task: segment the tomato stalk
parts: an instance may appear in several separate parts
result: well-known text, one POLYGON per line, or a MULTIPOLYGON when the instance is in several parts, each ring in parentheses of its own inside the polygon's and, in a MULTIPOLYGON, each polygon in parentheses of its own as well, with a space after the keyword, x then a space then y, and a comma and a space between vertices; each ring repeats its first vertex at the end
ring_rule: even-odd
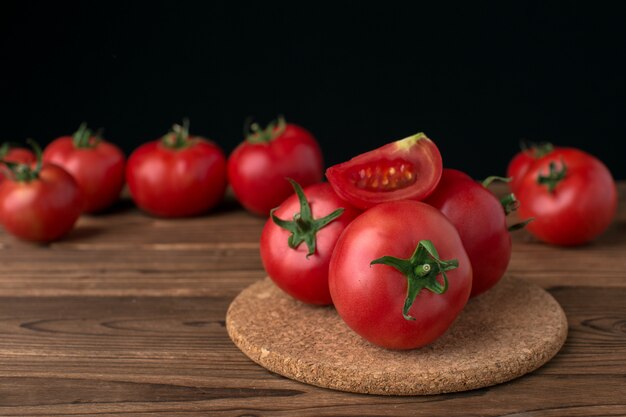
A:
MULTIPOLYGON (((507 216, 518 209, 520 204, 514 193, 508 193, 499 200, 507 216)), ((511 177, 490 176, 482 181, 482 185, 486 188, 490 185, 495 181, 500 181, 508 183, 512 181, 511 177)), ((510 232, 515 231, 523 228, 532 221, 534 220, 534 218, 530 218, 521 222, 511 225, 506 229, 510 232)), ((546 144, 551 146, 551 144, 546 144)))
POLYGON ((164 136, 161 141, 164 146, 171 149, 178 150, 188 147, 192 143, 189 139, 189 128, 190 124, 189 119, 185 118, 183 121, 182 125, 174 124, 172 128, 172 132, 169 133, 164 136))
POLYGON ((287 180, 291 183, 298 197, 300 205, 300 212, 294 214, 292 221, 288 221, 278 218, 274 213, 277 208, 272 209, 270 215, 275 224, 291 233, 288 239, 288 246, 295 250, 303 241, 307 246, 308 251, 306 257, 307 258, 316 252, 316 236, 318 231, 340 216, 343 212, 345 208, 339 208, 326 216, 318 219, 313 218, 310 206, 300 185, 295 181, 288 178, 287 180))
POLYGON ((393 267, 403 274, 407 279, 408 283, 407 288, 407 294, 403 308, 403 315, 406 320, 415 320, 415 318, 409 315, 409 310, 413 304, 419 292, 425 288, 436 294, 444 294, 448 288, 448 281, 446 272, 454 269, 458 267, 458 260, 454 259, 446 261, 440 259, 439 255, 433 243, 429 240, 421 240, 410 258, 403 259, 390 256, 386 256, 373 260, 370 265, 377 264, 381 264, 393 267), (436 279, 440 273, 443 278, 443 285, 436 279))
POLYGON ((27 164, 25 164, 7 161, 0 159, 0 162, 4 164, 9 170, 14 181, 19 182, 29 182, 38 179, 42 166, 42 151, 37 142, 29 138, 27 142, 31 147, 35 153, 37 162, 34 168, 32 168, 27 164))
POLYGON ((567 167, 565 163, 561 160, 561 168, 559 169, 554 161, 551 161, 549 165, 549 172, 547 175, 543 175, 539 174, 537 178, 537 183, 541 185, 547 185, 549 193, 553 193, 558 185, 565 177, 567 173, 567 167))
POLYGON ((88 129, 86 122, 83 122, 72 136, 73 143, 76 148, 91 148, 95 147, 100 140, 100 131, 94 136, 92 130, 88 129))
POLYGON ((493 175, 495 176, 490 176, 483 180, 482 183, 483 187, 487 188, 493 183, 496 181, 500 181, 505 183, 509 183, 513 180, 512 179, 511 177, 505 177, 497 176, 493 175))
MULTIPOLYGON (((500 201, 506 215, 508 215, 519 207, 519 203, 514 194, 510 193, 501 198, 500 201)), ((483 187, 488 188, 493 182, 498 181, 508 183, 512 181, 512 177, 490 176, 481 182, 483 187)))
POLYGON ((539 143, 527 142, 523 139, 520 143, 520 147, 522 151, 530 154, 534 159, 538 159, 551 153, 554 149, 553 143, 547 142, 541 142, 539 143))
POLYGON ((250 123, 250 119, 246 120, 244 127, 244 136, 246 141, 253 144, 258 144, 267 143, 282 135, 286 128, 286 120, 281 114, 277 119, 271 122, 263 129, 262 129, 258 123, 250 123))
POLYGON ((0 159, 3 159, 8 153, 11 148, 11 146, 8 142, 4 142, 0 147, 0 159))
MULTIPOLYGON (((500 201, 502 205, 507 216, 518 209, 520 205, 519 201, 516 197, 514 193, 509 193, 501 198, 500 201)), ((535 219, 532 217, 517 223, 508 226, 507 230, 510 232, 522 229, 527 225, 535 219)))

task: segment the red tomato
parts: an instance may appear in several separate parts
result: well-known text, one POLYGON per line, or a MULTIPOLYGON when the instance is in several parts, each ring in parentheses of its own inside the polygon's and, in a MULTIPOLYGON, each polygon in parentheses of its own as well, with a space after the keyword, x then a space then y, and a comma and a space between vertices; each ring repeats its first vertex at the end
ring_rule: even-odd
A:
POLYGON ((471 297, 481 294, 496 284, 504 274, 509 264, 511 253, 511 239, 506 222, 506 214, 501 202, 486 188, 461 171, 450 169, 444 169, 441 179, 435 191, 424 201, 438 209, 451 221, 458 231, 466 251, 472 264, 473 278, 471 297))
POLYGON ((437 147, 424 133, 419 133, 410 137, 390 143, 372 151, 357 156, 346 162, 335 165, 327 169, 326 176, 337 194, 355 206, 362 209, 366 209, 380 203, 404 199, 421 200, 428 196, 435 188, 440 178, 442 171, 442 159, 437 147))
POLYGON ((522 149, 510 162, 507 169, 507 177, 511 178, 509 185, 510 189, 514 191, 518 188, 522 181, 525 174, 533 163, 538 159, 546 155, 547 155, 555 149, 551 143, 541 143, 539 144, 531 144, 530 146, 522 144, 522 149))
MULTIPOLYGON (((25 148, 19 147, 13 147, 8 143, 4 143, 0 148, 0 160, 11 162, 26 164, 30 165, 36 163, 36 157, 34 153, 30 150, 25 148)), ((0 166, 0 183, 4 180, 5 176, 2 168, 0 166)))
POLYGON ((360 212, 339 198, 327 183, 319 183, 308 187, 303 191, 297 183, 293 182, 296 193, 286 199, 271 215, 266 223, 261 236, 261 256, 265 269, 277 286, 295 298, 306 303, 323 305, 332 303, 328 287, 328 271, 330 258, 336 242, 343 230, 360 212))
POLYGON ((56 240, 70 231, 73 227, 81 212, 82 200, 80 189, 72 176, 60 167, 45 162, 42 166, 38 165, 33 168, 23 164, 12 168, 12 175, 0 184, 0 221, 8 232, 19 238, 32 241, 45 242, 56 240))
POLYGON ((168 134, 159 140, 146 143, 135 150, 129 158, 126 171, 126 180, 135 203, 142 209, 151 214, 163 217, 180 217, 200 214, 216 206, 223 198, 226 187, 226 161, 224 153, 215 143, 198 136, 189 136, 187 124, 183 126, 175 126, 174 132, 168 134))
POLYGON ((125 156, 119 147, 97 136, 93 136, 84 122, 73 135, 58 138, 50 143, 45 149, 43 155, 44 161, 56 164, 62 167, 73 176, 80 188, 83 195, 83 212, 90 213, 101 211, 109 207, 118 199, 124 183, 125 156))
POLYGON ((614 218, 617 205, 617 193, 615 183, 608 168, 600 161, 589 154, 575 148, 560 148, 539 159, 530 167, 515 194, 520 202, 519 215, 525 217, 532 217, 536 220, 527 225, 527 230, 541 240, 552 244, 569 246, 586 243, 605 231, 614 218))
POLYGON ((331 259, 329 273, 329 287, 333 302, 339 314, 349 327, 370 342, 390 349, 411 349, 429 344, 445 332, 466 304, 471 290, 472 280, 472 268, 458 233, 450 221, 436 209, 421 202, 405 200, 377 205, 356 218, 345 230, 339 238, 331 259))
POLYGON ((228 161, 228 178, 237 199, 249 211, 266 217, 272 208, 276 207, 294 192, 285 178, 291 178, 304 187, 321 181, 323 174, 323 157, 318 143, 311 133, 299 126, 286 122, 280 117, 277 122, 270 123, 265 130, 259 129, 257 125, 253 125, 253 131, 231 154, 228 161))

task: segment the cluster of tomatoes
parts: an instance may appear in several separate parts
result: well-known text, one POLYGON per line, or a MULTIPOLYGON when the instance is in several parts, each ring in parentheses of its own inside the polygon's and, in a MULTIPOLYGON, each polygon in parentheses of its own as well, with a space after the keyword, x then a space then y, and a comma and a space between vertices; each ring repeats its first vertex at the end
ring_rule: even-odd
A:
POLYGON ((152 215, 163 217, 178 217, 198 215, 210 210, 223 200, 228 182, 243 206, 251 212, 265 216, 293 192, 285 177, 290 177, 305 185, 316 183, 322 179, 323 161, 319 145, 311 133, 296 125, 288 124, 282 117, 262 129, 256 124, 249 125, 247 137, 233 152, 228 159, 217 144, 205 138, 189 134, 188 122, 176 126, 160 139, 142 144, 126 159, 120 148, 91 131, 84 123, 73 135, 56 138, 42 152, 35 142, 31 142, 32 150, 20 147, 12 147, 7 143, 0 148, 0 221, 6 230, 17 237, 30 241, 45 242, 59 239, 71 230, 81 213, 96 213, 105 210, 116 202, 125 183, 138 207, 152 215))
POLYGON ((53 140, 42 152, 34 142, 33 149, 0 147, 0 160, 4 168, 0 177, 0 221, 7 231, 29 241, 50 241, 62 237, 72 228, 81 213, 102 212, 117 200, 125 182, 138 207, 155 216, 176 217, 196 215, 210 210, 222 200, 228 183, 241 204, 252 213, 269 216, 261 236, 261 257, 267 273, 282 290, 305 303, 320 305, 333 304, 346 324, 370 342, 392 349, 411 349, 431 343, 446 331, 470 299, 492 288, 505 274, 511 255, 510 231, 524 226, 538 238, 552 244, 575 245, 590 241, 606 229, 615 215, 617 200, 616 185, 608 169, 599 160, 581 150, 543 145, 522 151, 509 163, 508 178, 491 177, 480 184, 461 171, 444 168, 438 147, 422 133, 388 144, 326 169, 327 184, 323 182, 323 157, 316 139, 306 130, 280 118, 263 129, 256 124, 248 126, 246 138, 227 158, 217 143, 190 134, 187 122, 157 140, 140 145, 126 160, 122 151, 82 125, 74 135, 53 140), (492 180, 510 181, 512 193, 499 199, 487 187, 492 180), (508 226, 506 216, 518 207, 522 222, 508 226))
POLYGON ((390 349, 412 349, 431 343, 445 332, 471 298, 491 289, 505 274, 511 255, 511 231, 528 225, 530 231, 548 242, 574 244, 587 241, 606 229, 615 212, 615 184, 605 165, 580 150, 555 148, 541 155, 536 151, 524 151, 513 159, 509 173, 515 180, 511 185, 518 198, 512 193, 498 199, 487 187, 494 180, 510 181, 511 178, 490 177, 481 184, 459 170, 444 169, 438 147, 425 134, 418 134, 355 157, 349 161, 330 167, 326 172, 329 183, 320 183, 303 188, 295 181, 290 180, 296 192, 272 212, 264 227, 261 239, 261 257, 267 273, 280 288, 298 300, 315 305, 334 305, 339 315, 350 328, 370 342, 390 349), (505 216, 519 207, 523 221, 509 226, 505 216))

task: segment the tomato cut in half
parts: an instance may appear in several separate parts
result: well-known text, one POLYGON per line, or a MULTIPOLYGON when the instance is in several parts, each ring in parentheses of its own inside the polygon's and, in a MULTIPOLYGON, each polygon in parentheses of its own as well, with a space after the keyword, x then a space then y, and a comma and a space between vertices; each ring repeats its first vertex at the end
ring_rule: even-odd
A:
POLYGON ((399 200, 421 200, 427 197, 436 187, 442 174, 442 158, 437 146, 423 133, 417 134, 385 145, 377 149, 359 155, 346 162, 335 165, 327 169, 326 175, 332 187, 339 196, 358 208, 366 209, 381 203, 399 200))

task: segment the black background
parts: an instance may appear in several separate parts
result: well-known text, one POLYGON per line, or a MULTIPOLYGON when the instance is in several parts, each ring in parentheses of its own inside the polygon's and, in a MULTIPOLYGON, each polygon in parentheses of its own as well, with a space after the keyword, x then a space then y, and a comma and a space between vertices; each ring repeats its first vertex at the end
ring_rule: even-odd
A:
POLYGON ((521 138, 579 147, 601 158, 618 178, 626 179, 625 113, 626 33, 623 2, 420 2, 409 7, 390 1, 368 6, 363 2, 254 3, 248 6, 225 2, 158 1, 146 2, 4 2, 0 5, 2 126, 0 140, 20 141, 30 136, 45 144, 57 136, 73 132, 81 121, 105 129, 105 137, 121 145, 127 153, 145 141, 156 139, 187 115, 191 120, 191 131, 217 141, 228 153, 241 141, 243 120, 251 115, 264 124, 280 113, 311 130, 322 144, 327 166, 422 130, 438 144, 447 166, 463 169, 477 178, 504 171, 521 138))

